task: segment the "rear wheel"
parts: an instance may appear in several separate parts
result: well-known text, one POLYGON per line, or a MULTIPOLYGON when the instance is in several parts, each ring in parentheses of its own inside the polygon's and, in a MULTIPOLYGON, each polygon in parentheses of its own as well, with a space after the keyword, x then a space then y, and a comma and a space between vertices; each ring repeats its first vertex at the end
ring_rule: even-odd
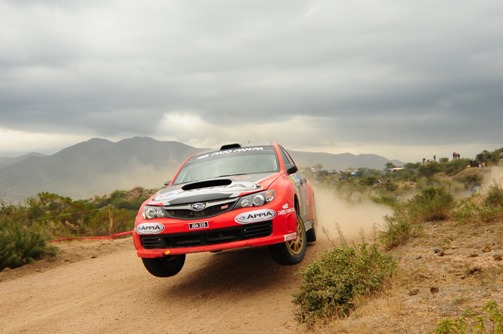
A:
POLYGON ((306 232, 307 242, 315 242, 317 240, 316 231, 315 223, 313 223, 313 227, 307 231, 306 232))
POLYGON ((173 276, 179 273, 183 267, 185 261, 186 255, 182 254, 183 255, 173 255, 167 256, 160 258, 142 258, 143 263, 148 272, 157 277, 168 277, 173 276))
POLYGON ((313 211, 314 209, 313 218, 312 228, 307 231, 306 232, 307 242, 310 243, 315 242, 317 239, 316 231, 317 225, 317 220, 316 209, 314 206, 313 211))
POLYGON ((279 264, 284 265, 291 265, 300 263, 303 259, 305 255, 307 242, 306 233, 304 223, 300 215, 297 213, 297 238, 294 240, 284 242, 279 244, 273 245, 269 247, 272 258, 279 264))

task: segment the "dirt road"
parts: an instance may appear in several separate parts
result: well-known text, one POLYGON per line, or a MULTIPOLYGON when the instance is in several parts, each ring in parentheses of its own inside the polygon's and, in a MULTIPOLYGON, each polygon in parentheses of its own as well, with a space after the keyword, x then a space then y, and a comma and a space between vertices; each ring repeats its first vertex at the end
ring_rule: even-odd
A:
MULTIPOLYGON (((121 240, 78 242, 63 245, 62 256, 80 253, 79 261, 66 260, 53 266, 51 270, 41 269, 14 278, 15 270, 0 274, 0 295, 1 333, 260 333, 295 333, 300 332, 293 318, 292 294, 298 287, 301 278, 296 274, 300 266, 278 266, 270 257, 267 249, 248 249, 218 253, 204 253, 188 255, 186 263, 181 273, 172 278, 162 279, 150 276, 136 256, 131 238, 121 240)), ((324 248, 323 241, 308 248, 306 260, 300 265, 305 266, 324 248)))

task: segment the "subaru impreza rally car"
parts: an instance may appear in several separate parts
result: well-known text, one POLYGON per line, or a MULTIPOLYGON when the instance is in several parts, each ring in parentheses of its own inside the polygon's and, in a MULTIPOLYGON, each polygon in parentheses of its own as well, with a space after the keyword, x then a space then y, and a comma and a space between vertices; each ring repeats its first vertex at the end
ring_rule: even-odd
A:
POLYGON ((182 268, 188 253, 226 250, 235 248, 268 246, 273 259, 281 265, 297 264, 303 260, 306 250, 306 243, 316 241, 316 213, 312 186, 300 171, 287 151, 277 143, 268 145, 243 147, 238 144, 224 145, 220 150, 197 154, 187 159, 167 185, 142 204, 136 217, 133 239, 137 253, 147 270, 154 276, 165 277, 176 275, 182 268))

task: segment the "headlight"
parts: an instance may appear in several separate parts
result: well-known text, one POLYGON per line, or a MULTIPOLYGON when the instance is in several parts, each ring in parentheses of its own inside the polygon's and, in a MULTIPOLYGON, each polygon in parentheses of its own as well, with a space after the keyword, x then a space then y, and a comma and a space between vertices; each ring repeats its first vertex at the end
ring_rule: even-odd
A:
POLYGON ((273 190, 268 190, 266 191, 265 191, 242 197, 239 202, 237 206, 238 207, 244 207, 261 206, 265 204, 270 203, 275 197, 275 191, 273 190))
POLYGON ((147 205, 143 207, 143 218, 146 219, 162 218, 166 217, 166 214, 162 206, 149 206, 147 205))

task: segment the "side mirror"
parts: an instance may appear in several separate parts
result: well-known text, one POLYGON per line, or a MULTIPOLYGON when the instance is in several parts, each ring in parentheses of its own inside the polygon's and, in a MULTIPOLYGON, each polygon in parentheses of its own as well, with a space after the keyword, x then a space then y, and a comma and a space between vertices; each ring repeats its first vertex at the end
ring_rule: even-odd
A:
POLYGON ((297 166, 293 164, 289 164, 285 166, 287 171, 288 176, 289 175, 297 172, 298 170, 297 166))
POLYGON ((169 185, 171 182, 171 180, 169 180, 164 183, 164 187, 170 186, 169 185))

